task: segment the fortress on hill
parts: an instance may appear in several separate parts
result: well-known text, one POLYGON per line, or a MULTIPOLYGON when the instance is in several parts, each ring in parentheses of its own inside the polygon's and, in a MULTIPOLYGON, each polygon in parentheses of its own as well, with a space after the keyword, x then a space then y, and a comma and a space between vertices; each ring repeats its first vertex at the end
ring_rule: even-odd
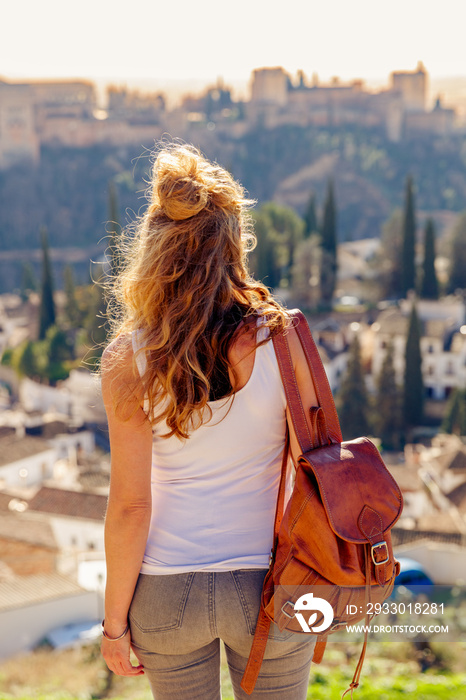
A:
POLYGON ((107 143, 111 145, 150 144, 165 132, 189 140, 193 130, 217 130, 232 138, 240 138, 249 131, 261 127, 271 129, 284 125, 335 127, 350 125, 382 129, 389 141, 398 142, 421 133, 447 136, 457 130, 455 110, 442 107, 439 98, 431 111, 426 109, 428 73, 420 62, 414 72, 392 72, 388 88, 375 92, 367 91, 362 80, 342 83, 335 77, 329 85, 321 85, 315 75, 309 83, 301 70, 294 82, 282 67, 255 69, 252 74, 250 98, 244 102, 234 102, 230 91, 221 81, 198 97, 187 96, 177 108, 167 109, 164 94, 146 93, 115 86, 108 87, 106 110, 98 107, 94 83, 84 81, 46 81, 23 83, 12 83, 0 78, 0 168, 4 169, 22 161, 39 162, 41 145, 53 145, 77 148, 107 143))

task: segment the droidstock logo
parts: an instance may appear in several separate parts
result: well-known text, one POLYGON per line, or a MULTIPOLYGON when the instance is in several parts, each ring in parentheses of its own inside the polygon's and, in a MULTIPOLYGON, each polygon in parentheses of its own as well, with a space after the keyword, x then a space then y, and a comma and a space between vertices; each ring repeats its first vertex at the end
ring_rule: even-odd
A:
POLYGON ((318 597, 314 597, 313 593, 307 593, 299 598, 294 605, 295 616, 304 632, 311 633, 319 633, 329 628, 333 620, 333 609, 329 602, 324 599, 318 597), (323 620, 320 625, 313 626, 317 619, 319 612, 323 616, 323 620), (306 621, 304 615, 311 613, 306 621))

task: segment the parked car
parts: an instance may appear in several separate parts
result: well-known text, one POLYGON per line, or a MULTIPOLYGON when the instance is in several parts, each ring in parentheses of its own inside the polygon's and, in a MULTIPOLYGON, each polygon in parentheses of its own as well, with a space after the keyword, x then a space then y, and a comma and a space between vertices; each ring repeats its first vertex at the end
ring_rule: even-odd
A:
POLYGON ((401 570, 399 574, 395 579, 395 593, 401 585, 415 594, 424 593, 428 594, 434 584, 433 580, 428 574, 422 564, 410 558, 398 557, 394 556, 400 563, 401 570))

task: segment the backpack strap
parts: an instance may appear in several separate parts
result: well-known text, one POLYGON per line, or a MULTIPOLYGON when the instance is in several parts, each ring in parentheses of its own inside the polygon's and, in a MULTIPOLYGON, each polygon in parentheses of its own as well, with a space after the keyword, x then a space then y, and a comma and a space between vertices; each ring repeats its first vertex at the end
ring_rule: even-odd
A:
POLYGON ((293 326, 297 332, 306 357, 320 406, 323 410, 326 419, 329 439, 331 443, 342 442, 342 436, 338 417, 333 397, 325 370, 316 345, 304 315, 299 309, 295 309, 288 312, 293 319, 293 326))
MULTIPOLYGON (((286 333, 273 337, 273 342, 295 433, 302 453, 308 452, 318 444, 343 441, 333 398, 324 368, 306 320, 301 311, 296 309, 289 312, 304 350, 319 402, 320 407, 306 407, 310 412, 310 419, 313 430, 311 435, 296 379, 286 333)), ((268 638, 271 622, 261 605, 249 658, 241 682, 241 687, 248 695, 252 693, 260 670, 268 638)), ((278 534, 283 515, 286 478, 289 452, 289 432, 287 428, 274 525, 274 536, 270 567, 264 585, 269 584, 269 575, 272 569, 278 534)), ((321 660, 325 646, 326 640, 319 638, 316 645, 313 661, 317 662, 321 660)))
POLYGON ((270 630, 271 622, 265 613, 262 604, 259 613, 254 636, 249 657, 241 682, 241 687, 248 696, 253 692, 261 667, 270 630))

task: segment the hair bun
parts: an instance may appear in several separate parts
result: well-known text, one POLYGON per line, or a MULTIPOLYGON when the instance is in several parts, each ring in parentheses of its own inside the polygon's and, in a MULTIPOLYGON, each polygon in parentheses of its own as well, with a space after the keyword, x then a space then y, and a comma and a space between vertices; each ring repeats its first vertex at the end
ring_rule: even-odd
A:
POLYGON ((165 153, 156 160, 156 177, 154 197, 158 202, 163 212, 171 219, 177 221, 189 218, 197 214, 206 206, 208 199, 208 192, 207 188, 200 178, 197 168, 197 159, 186 147, 176 151, 165 153))

